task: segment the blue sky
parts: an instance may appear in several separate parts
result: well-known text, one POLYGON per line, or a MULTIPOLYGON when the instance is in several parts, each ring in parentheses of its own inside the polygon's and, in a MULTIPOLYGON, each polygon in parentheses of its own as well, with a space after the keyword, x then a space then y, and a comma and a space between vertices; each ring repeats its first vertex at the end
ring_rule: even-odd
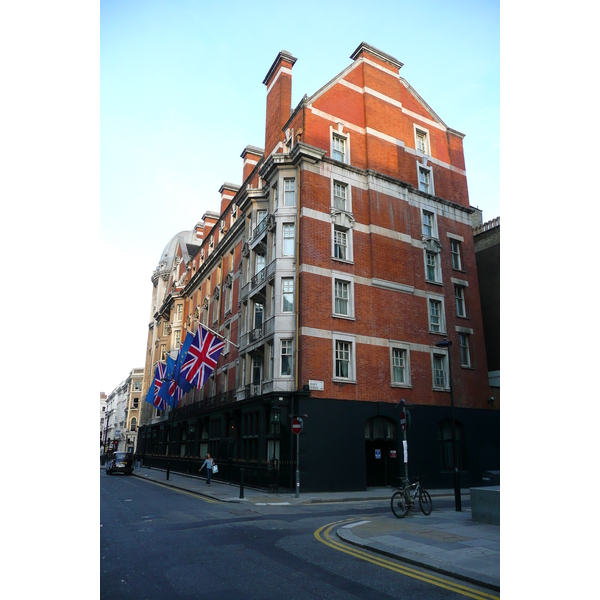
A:
POLYGON ((351 63, 350 55, 363 40, 405 63, 400 73, 449 126, 465 134, 464 147, 471 204, 482 209, 485 221, 500 215, 500 3, 483 1, 443 2, 370 1, 368 13, 363 2, 304 2, 300 5, 269 2, 176 2, 103 0, 100 4, 100 221, 102 272, 107 307, 119 336, 101 340, 101 390, 110 393, 134 367, 143 367, 151 297, 150 277, 166 244, 176 232, 191 229, 207 210, 219 210, 219 188, 224 182, 241 183, 242 161, 240 154, 248 144, 264 147, 266 87, 261 83, 278 52, 285 48, 297 58, 293 74, 292 105, 296 105, 304 94, 311 95, 351 63))

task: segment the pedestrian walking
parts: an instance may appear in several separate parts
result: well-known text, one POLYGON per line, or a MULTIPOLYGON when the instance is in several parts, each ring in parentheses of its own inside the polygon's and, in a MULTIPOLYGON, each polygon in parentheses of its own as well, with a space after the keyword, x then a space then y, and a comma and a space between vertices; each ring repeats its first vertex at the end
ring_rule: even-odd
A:
POLYGON ((207 473, 207 485, 210 486, 210 480, 212 472, 213 466, 213 460, 210 456, 210 454, 206 454, 206 458, 199 470, 199 473, 206 465, 207 473))

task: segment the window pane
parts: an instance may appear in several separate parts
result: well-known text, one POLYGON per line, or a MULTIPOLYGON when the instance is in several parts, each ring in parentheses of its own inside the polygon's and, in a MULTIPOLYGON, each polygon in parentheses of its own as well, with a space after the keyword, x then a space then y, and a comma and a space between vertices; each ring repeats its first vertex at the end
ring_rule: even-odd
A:
POLYGON ((295 179, 284 179, 284 206, 295 206, 295 179))
POLYGON ((334 256, 339 259, 346 260, 347 258, 347 233, 341 231, 335 230, 334 233, 334 256))
POLYGON ((347 188, 345 185, 335 182, 334 183, 334 207, 340 210, 346 210, 346 198, 347 188))
POLYGON ((348 309, 349 287, 349 283, 336 280, 335 283, 335 313, 337 314, 348 315, 349 313, 348 309))
POLYGON ((405 383, 405 351, 400 349, 393 349, 392 353, 393 363, 393 383, 405 383))
POLYGON ((349 378, 349 371, 350 349, 350 343, 346 342, 336 342, 336 377, 349 378))
POLYGON ((282 308, 283 312, 293 312, 293 278, 286 278, 282 280, 282 286, 283 306, 282 308))
POLYGON ((294 256, 294 224, 284 224, 283 229, 283 256, 294 256))
POLYGON ((440 331, 440 308, 441 302, 430 300, 430 327, 432 331, 440 331))
POLYGON ((292 340, 281 340, 281 375, 292 375, 292 340))

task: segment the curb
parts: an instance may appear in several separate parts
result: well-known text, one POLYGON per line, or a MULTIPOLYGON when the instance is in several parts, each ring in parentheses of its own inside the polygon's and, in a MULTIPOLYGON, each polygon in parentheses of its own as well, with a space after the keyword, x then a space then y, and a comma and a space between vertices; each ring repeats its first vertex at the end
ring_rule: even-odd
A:
POLYGON ((368 542, 349 531, 341 531, 339 527, 336 531, 337 537, 347 543, 406 563, 425 568, 450 577, 481 586, 500 593, 500 586, 493 581, 483 578, 478 578, 474 576, 462 569, 451 570, 443 566, 439 561, 429 560, 425 558, 421 559, 417 559, 410 556, 407 551, 398 550, 393 552, 382 545, 374 543, 368 542))

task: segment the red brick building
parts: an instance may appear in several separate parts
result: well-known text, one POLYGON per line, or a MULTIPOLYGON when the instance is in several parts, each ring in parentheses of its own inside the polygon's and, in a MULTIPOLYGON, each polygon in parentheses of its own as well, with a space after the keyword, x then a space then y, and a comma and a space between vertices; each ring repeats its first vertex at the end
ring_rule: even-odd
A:
POLYGON ((290 427, 290 414, 306 414, 300 445, 301 485, 304 490, 346 490, 391 484, 404 469, 398 404, 403 398, 410 409, 411 425, 407 433, 410 473, 428 476, 428 486, 451 486, 454 455, 451 442, 449 385, 452 380, 459 444, 459 464, 465 484, 478 483, 483 470, 499 468, 499 415, 487 402, 490 397, 471 219, 461 133, 448 127, 400 74, 402 62, 362 42, 351 57, 352 63, 323 87, 291 109, 292 71, 296 59, 286 51, 280 52, 263 81, 267 89, 265 148, 245 148, 242 185, 223 184, 219 219, 205 226, 200 251, 175 273, 162 305, 164 317, 180 297, 192 332, 200 320, 234 343, 220 360, 215 377, 203 390, 188 394, 169 421, 150 424, 140 435, 149 441, 140 451, 157 460, 167 452, 194 461, 206 451, 217 457, 222 476, 235 481, 241 466, 257 484, 294 488, 295 439, 290 427), (447 349, 435 345, 445 339, 451 340, 451 368, 447 349))

